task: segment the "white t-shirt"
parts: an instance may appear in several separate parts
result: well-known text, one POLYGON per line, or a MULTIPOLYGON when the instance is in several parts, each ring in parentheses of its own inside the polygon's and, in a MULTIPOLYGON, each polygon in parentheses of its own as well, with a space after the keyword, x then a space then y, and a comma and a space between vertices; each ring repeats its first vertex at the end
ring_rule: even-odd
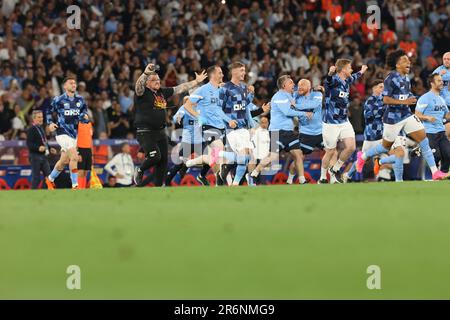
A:
POLYGON ((124 178, 117 178, 117 183, 124 185, 132 185, 132 178, 134 171, 134 164, 132 158, 129 154, 119 153, 112 158, 105 166, 104 169, 110 174, 114 176, 121 174, 124 178))
POLYGON ((267 129, 263 129, 259 126, 255 131, 251 139, 256 148, 253 149, 253 153, 256 159, 262 160, 268 156, 270 151, 270 135, 268 130, 267 129))

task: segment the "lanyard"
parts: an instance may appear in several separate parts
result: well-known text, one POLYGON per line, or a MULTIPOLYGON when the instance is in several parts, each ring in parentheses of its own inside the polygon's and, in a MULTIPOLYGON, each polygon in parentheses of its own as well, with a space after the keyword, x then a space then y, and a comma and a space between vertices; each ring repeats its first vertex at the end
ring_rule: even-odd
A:
POLYGON ((41 138, 41 140, 44 146, 47 146, 47 141, 45 135, 43 135, 43 133, 41 131, 39 126, 35 125, 34 126, 38 132, 41 138))

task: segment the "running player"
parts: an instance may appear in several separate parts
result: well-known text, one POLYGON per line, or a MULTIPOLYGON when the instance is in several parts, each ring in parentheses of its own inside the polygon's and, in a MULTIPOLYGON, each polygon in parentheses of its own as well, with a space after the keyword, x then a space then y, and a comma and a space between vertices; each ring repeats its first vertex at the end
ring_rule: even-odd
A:
POLYGON ((343 183, 340 173, 340 169, 345 162, 352 154, 356 148, 355 133, 353 128, 348 118, 349 93, 351 85, 365 73, 368 67, 364 64, 359 72, 352 74, 352 70, 351 61, 346 59, 338 59, 335 66, 331 66, 327 77, 325 81, 325 112, 323 116, 323 141, 325 149, 325 154, 322 160, 323 172, 327 169, 330 175, 330 183, 343 183), (336 152, 337 143, 340 139, 343 142, 344 148, 341 152, 335 164, 329 168, 331 158, 336 152))
MULTIPOLYGON (((316 149, 323 150, 322 125, 322 106, 323 94, 319 91, 325 89, 319 85, 313 92, 312 90, 310 81, 306 79, 301 79, 298 83, 298 91, 294 93, 296 109, 302 111, 312 113, 312 119, 305 119, 299 126, 299 137, 303 160, 306 155, 313 153, 312 152, 316 149)), ((294 168, 294 162, 290 165, 290 170, 287 182, 288 184, 292 184, 295 175, 294 168)), ((304 175, 299 175, 299 183, 307 183, 304 175)))
MULTIPOLYGON (((372 94, 366 101, 364 105, 364 116, 365 122, 364 137, 364 141, 362 147, 363 152, 371 148, 376 145, 382 141, 383 125, 382 121, 384 110, 383 99, 382 94, 384 89, 384 85, 383 80, 376 80, 371 84, 372 90, 372 94)), ((343 178, 344 182, 350 180, 356 170, 356 162, 354 162, 351 168, 348 172, 343 174, 343 178)))
MULTIPOLYGON (((450 52, 446 52, 443 56, 443 65, 440 66, 433 72, 442 76, 443 82, 443 88, 440 93, 440 94, 444 99, 448 108, 450 109, 450 52)), ((446 133, 449 140, 450 138, 450 121, 446 121, 444 118, 446 133)))
POLYGON ((269 128, 271 143, 271 152, 269 156, 262 160, 260 164, 250 173, 253 178, 257 178, 262 170, 271 163, 279 159, 279 153, 283 151, 289 152, 293 156, 297 172, 299 176, 300 185, 306 183, 303 172, 303 156, 300 147, 300 143, 298 135, 294 133, 294 124, 293 120, 296 116, 301 121, 312 119, 313 113, 309 112, 300 111, 295 108, 295 101, 293 96, 294 88, 294 82, 288 75, 284 75, 278 78, 277 83, 279 90, 272 98, 271 103, 271 119, 269 128))
MULTIPOLYGON (((209 164, 213 169, 213 171, 216 175, 216 180, 219 179, 218 175, 220 164, 212 160, 211 154, 213 149, 222 150, 224 147, 223 140, 225 136, 225 123, 231 128, 236 128, 236 122, 226 115, 219 105, 219 98, 220 84, 222 83, 223 75, 222 69, 218 66, 213 66, 207 69, 208 77, 210 81, 206 84, 197 89, 190 95, 188 100, 184 104, 184 109, 197 119, 202 129, 203 140, 208 147, 207 151, 199 157, 186 161, 186 167, 191 167, 203 164, 209 164), (195 111, 193 107, 194 104, 198 104, 195 111)), ((200 181, 206 181, 204 171, 199 178, 200 181)))
MULTIPOLYGON (((232 184, 235 186, 239 185, 247 170, 247 164, 249 163, 251 154, 250 150, 253 149, 250 133, 248 129, 255 126, 251 113, 253 94, 249 92, 248 88, 244 82, 246 72, 245 65, 239 62, 235 62, 230 65, 231 77, 231 81, 227 82, 224 86, 220 88, 219 99, 219 105, 228 117, 234 120, 233 126, 228 125, 226 136, 231 152, 218 151, 213 154, 214 158, 223 157, 232 162, 237 164, 235 177, 232 184)), ((226 177, 222 176, 223 181, 226 177)))
POLYGON ((386 106, 383 118, 384 127, 383 132, 383 141, 372 148, 364 152, 358 152, 356 168, 358 172, 362 172, 362 169, 366 160, 379 154, 388 152, 402 129, 412 140, 418 143, 422 151, 422 155, 430 168, 433 180, 443 180, 447 175, 438 169, 435 162, 423 124, 418 117, 412 114, 409 105, 415 105, 417 100, 410 91, 410 81, 408 77, 410 70, 411 63, 408 57, 403 50, 398 50, 391 53, 387 56, 387 65, 393 70, 387 77, 384 82, 383 102, 386 106))
POLYGON ((72 189, 78 189, 78 182, 77 165, 78 159, 77 148, 77 126, 80 121, 88 121, 87 106, 82 96, 76 94, 77 83, 74 77, 68 77, 63 80, 63 86, 65 93, 52 99, 51 106, 46 112, 47 122, 50 132, 56 131, 56 140, 61 148, 61 157, 47 179, 54 184, 54 181, 64 169, 65 165, 69 163, 70 174, 72 185, 72 189), (53 113, 56 113, 57 117, 56 123, 53 120, 53 113))
MULTIPOLYGON (((180 173, 180 180, 182 180, 188 169, 185 164, 190 158, 193 153, 201 155, 203 151, 202 140, 202 131, 197 119, 184 109, 184 105, 188 99, 187 95, 183 100, 183 105, 178 110, 173 117, 173 121, 179 124, 182 123, 183 127, 181 141, 181 146, 179 155, 181 163, 174 165, 168 172, 165 185, 170 187, 170 183, 177 173, 180 173)), ((203 164, 202 172, 197 177, 197 181, 204 185, 210 185, 206 178, 206 174, 210 167, 206 164, 203 164)))
POLYGON ((446 135, 443 119, 450 120, 450 115, 449 110, 443 97, 439 95, 443 90, 443 86, 444 82, 440 74, 433 73, 428 80, 431 87, 431 90, 419 98, 415 112, 416 116, 423 122, 427 136, 430 142, 430 146, 434 151, 435 162, 437 163, 441 162, 441 171, 448 173, 450 161, 450 142, 446 135))

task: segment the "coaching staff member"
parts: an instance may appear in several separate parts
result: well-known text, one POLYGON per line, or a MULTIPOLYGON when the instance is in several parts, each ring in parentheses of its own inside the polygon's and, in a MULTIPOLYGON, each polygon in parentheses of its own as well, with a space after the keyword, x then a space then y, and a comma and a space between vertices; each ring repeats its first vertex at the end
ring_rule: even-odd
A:
MULTIPOLYGON (((29 151, 29 160, 31 165, 32 175, 32 189, 37 189, 39 185, 41 172, 45 175, 43 176, 47 178, 51 171, 47 157, 48 153, 56 154, 56 149, 53 148, 49 149, 45 132, 42 127, 43 121, 43 115, 42 111, 33 111, 32 116, 32 121, 33 125, 27 130, 27 144, 29 151)), ((51 183, 45 178, 48 189, 54 189, 51 183)))
POLYGON ((137 81, 135 87, 135 126, 137 130, 136 138, 143 149, 145 153, 145 159, 141 166, 135 170, 134 177, 134 181, 137 186, 141 186, 144 172, 155 165, 153 183, 157 186, 162 186, 166 174, 168 161, 168 138, 165 131, 166 123, 166 110, 167 104, 166 100, 173 95, 179 94, 187 91, 195 87, 208 77, 205 71, 200 74, 196 74, 196 80, 181 84, 175 87, 161 88, 161 83, 154 64, 149 64, 137 81))

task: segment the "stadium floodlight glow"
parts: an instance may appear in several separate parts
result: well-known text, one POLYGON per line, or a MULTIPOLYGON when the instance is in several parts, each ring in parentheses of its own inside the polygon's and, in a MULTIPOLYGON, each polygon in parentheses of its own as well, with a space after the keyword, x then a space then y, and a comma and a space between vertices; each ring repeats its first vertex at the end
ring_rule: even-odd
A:
POLYGON ((221 0, 221 2, 222 4, 226 4, 226 0, 221 0))

